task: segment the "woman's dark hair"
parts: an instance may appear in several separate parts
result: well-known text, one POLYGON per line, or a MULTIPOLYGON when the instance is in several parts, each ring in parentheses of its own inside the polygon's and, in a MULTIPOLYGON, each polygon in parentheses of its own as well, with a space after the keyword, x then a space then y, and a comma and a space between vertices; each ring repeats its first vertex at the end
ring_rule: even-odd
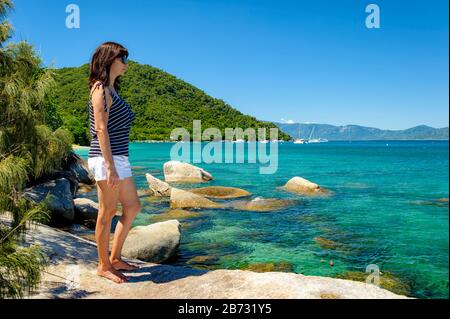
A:
MULTIPOLYGON (((110 85, 109 80, 109 75, 111 66, 116 58, 124 56, 128 57, 128 50, 120 44, 113 42, 105 42, 98 47, 92 57, 90 65, 89 85, 90 90, 98 80, 105 85, 110 85)), ((119 80, 119 76, 113 85, 116 90, 118 90, 119 80)))

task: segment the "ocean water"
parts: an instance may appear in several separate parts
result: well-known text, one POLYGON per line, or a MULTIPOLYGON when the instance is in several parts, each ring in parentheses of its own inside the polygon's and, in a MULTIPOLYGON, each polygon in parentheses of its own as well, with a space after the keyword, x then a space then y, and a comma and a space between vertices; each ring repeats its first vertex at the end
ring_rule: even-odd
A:
MULTIPOLYGON (((242 188, 252 193, 250 200, 260 197, 286 200, 286 206, 270 212, 257 212, 234 209, 197 209, 198 216, 181 220, 183 228, 178 255, 170 262, 179 265, 212 269, 222 268, 237 269, 260 263, 274 263, 294 272, 309 275, 340 277, 350 272, 365 273, 367 265, 376 264, 381 272, 381 278, 388 275, 408 290, 408 295, 421 298, 448 298, 449 252, 449 213, 448 200, 449 156, 448 142, 436 141, 360 141, 354 142, 334 142, 304 145, 280 143, 278 147, 278 171, 271 175, 261 175, 258 163, 227 163, 195 164, 212 173, 214 180, 206 184, 175 185, 181 188, 212 186, 230 186, 242 188), (279 188, 294 176, 301 176, 319 184, 332 192, 330 196, 309 198, 287 192, 279 188), (333 245, 320 245, 317 236, 329 240, 333 245), (205 255, 203 260, 193 258, 205 255)), ((148 188, 144 173, 163 179, 163 164, 170 159, 171 143, 130 143, 130 157, 135 181, 139 190, 148 188)), ((136 219, 135 225, 147 225, 155 222, 154 217, 170 210, 168 200, 158 200, 142 197, 143 210, 136 219)), ((87 158, 87 150, 76 150, 82 157, 87 158)), ((85 195, 96 200, 95 191, 85 195)))

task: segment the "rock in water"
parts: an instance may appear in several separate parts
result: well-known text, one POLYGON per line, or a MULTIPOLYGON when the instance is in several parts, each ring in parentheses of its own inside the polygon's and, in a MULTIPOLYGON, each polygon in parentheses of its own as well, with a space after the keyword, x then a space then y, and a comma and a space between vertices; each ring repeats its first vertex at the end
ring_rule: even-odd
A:
POLYGON ((207 187, 192 189, 188 190, 191 192, 208 198, 225 199, 229 199, 251 196, 252 194, 242 189, 232 187, 212 186, 211 187, 207 187))
POLYGON ((314 241, 323 248, 326 249, 337 249, 339 246, 340 245, 336 242, 319 236, 314 238, 314 241))
POLYGON ((147 173, 146 176, 145 174, 148 183, 153 195, 156 196, 162 197, 166 196, 170 196, 171 192, 171 186, 167 183, 147 173))
POLYGON ((154 215, 151 219, 153 221, 158 221, 158 222, 177 219, 176 220, 188 219, 201 216, 201 214, 196 212, 192 212, 181 209, 173 209, 161 214, 154 215))
MULTIPOLYGON (((130 263, 140 265, 140 270, 125 273, 130 279, 128 284, 117 285, 95 274, 98 260, 97 249, 95 244, 74 235, 44 226, 38 225, 29 229, 26 238, 26 244, 38 243, 45 247, 44 252, 50 263, 43 274, 37 293, 24 298, 39 299, 49 298, 56 299, 90 298, 105 299, 124 299, 128 298, 151 299, 255 299, 299 299, 324 298, 367 299, 378 298, 382 299, 405 298, 371 284, 340 279, 315 276, 307 276, 290 272, 271 272, 259 273, 247 270, 229 269, 221 269, 210 271, 198 269, 193 269, 194 264, 187 267, 166 264, 147 263, 133 259, 124 259, 130 263), (77 287, 68 290, 67 278, 76 278, 77 287), (79 277, 70 276, 76 268, 79 277)), ((209 259, 208 264, 215 263, 213 259, 209 259)), ((363 272, 364 281, 368 274, 363 272)), ((160 241, 160 236, 154 240, 160 241)))
POLYGON ((170 206, 172 209, 177 208, 218 208, 222 206, 204 197, 190 192, 175 188, 172 188, 171 193, 170 202, 170 206))
POLYGON ((53 180, 28 188, 24 190, 24 197, 28 200, 30 200, 38 204, 45 200, 45 203, 51 212, 51 218, 50 222, 55 223, 73 223, 75 215, 74 208, 74 203, 70 187, 70 182, 64 178, 53 180))
POLYGON ((98 213, 98 209, 99 207, 97 203, 89 199, 85 198, 76 198, 78 199, 74 199, 75 213, 75 220, 84 222, 85 221, 93 221, 95 225, 95 223, 97 219, 98 213))
POLYGON ((327 193, 327 191, 319 186, 319 185, 303 178, 298 176, 289 180, 284 186, 284 188, 292 192, 294 192, 298 194, 307 195, 322 195, 327 193))
POLYGON ((81 157, 76 154, 72 152, 71 152, 66 160, 66 162, 64 166, 75 174, 79 182, 82 183, 89 185, 93 185, 96 183, 93 174, 89 169, 87 164, 81 157))
POLYGON ((139 226, 132 228, 123 246, 123 255, 128 258, 132 258, 150 262, 160 263, 165 261, 174 255, 179 245, 181 235, 180 232, 180 223, 176 220, 171 220, 169 221, 157 223, 146 226, 139 226))
POLYGON ((177 161, 169 161, 164 164, 164 174, 166 182, 178 182, 197 183, 209 181, 213 179, 212 175, 204 170, 188 163, 184 163, 177 161))
POLYGON ((282 199, 267 199, 258 197, 250 201, 240 200, 228 203, 226 206, 237 210, 251 211, 260 212, 265 212, 278 211, 283 209, 293 204, 293 201, 282 199))

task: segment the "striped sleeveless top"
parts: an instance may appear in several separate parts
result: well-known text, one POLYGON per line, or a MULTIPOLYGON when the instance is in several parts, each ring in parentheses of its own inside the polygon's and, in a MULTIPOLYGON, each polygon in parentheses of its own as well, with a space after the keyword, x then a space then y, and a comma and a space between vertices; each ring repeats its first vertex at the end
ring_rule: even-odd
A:
MULTIPOLYGON (((135 119, 135 113, 132 112, 131 108, 120 96, 115 93, 111 92, 112 99, 112 103, 110 107, 108 124, 107 128, 109 136, 112 154, 114 156, 129 156, 129 138, 132 121, 135 119)), ((95 128, 94 112, 92 102, 92 93, 89 102, 90 133, 92 138, 88 157, 94 157, 103 156, 100 147, 95 128)), ((106 101, 105 89, 104 92, 104 112, 108 112, 106 101)), ((103 84, 96 84, 101 86, 103 84)))

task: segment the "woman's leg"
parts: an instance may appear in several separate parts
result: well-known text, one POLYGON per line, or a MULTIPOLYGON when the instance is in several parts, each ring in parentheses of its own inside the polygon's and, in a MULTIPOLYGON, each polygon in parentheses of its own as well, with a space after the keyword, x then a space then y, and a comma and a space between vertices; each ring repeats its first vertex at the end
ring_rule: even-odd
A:
POLYGON ((121 254, 123 245, 134 220, 136 216, 141 210, 141 206, 134 181, 132 177, 121 180, 121 185, 119 193, 119 200, 122 206, 122 215, 116 227, 115 231, 110 260, 112 265, 118 270, 133 270, 137 268, 125 262, 121 258, 121 254))
POLYGON ((99 263, 97 271, 98 275, 106 278, 118 283, 122 283, 126 281, 126 277, 113 267, 109 259, 109 243, 112 219, 116 213, 118 199, 119 197, 120 184, 115 188, 108 186, 106 181, 98 181, 97 184, 99 204, 99 208, 95 232, 99 259, 99 263))

